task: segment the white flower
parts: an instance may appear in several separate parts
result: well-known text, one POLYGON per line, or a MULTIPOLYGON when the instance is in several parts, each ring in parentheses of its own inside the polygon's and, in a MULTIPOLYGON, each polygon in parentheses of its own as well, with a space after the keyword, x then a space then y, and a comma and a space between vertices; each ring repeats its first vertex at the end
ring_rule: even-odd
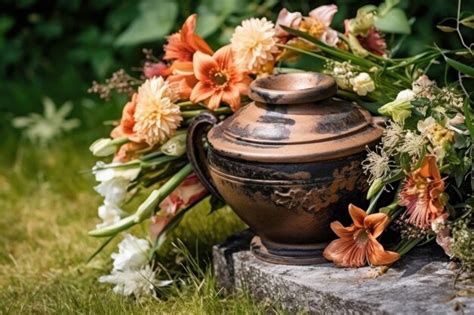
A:
POLYGON ((106 164, 102 162, 97 162, 95 166, 93 167, 92 171, 95 176, 97 182, 102 182, 107 181, 118 177, 122 177, 131 181, 135 179, 139 174, 141 169, 139 164, 127 165, 123 165, 120 163, 114 163, 106 164))
POLYGON ((365 174, 370 175, 368 180, 370 184, 376 179, 382 179, 389 175, 391 170, 390 167, 390 158, 384 150, 380 150, 380 155, 375 151, 368 150, 367 158, 362 162, 362 166, 365 174))
POLYGON ((149 294, 154 295, 154 290, 156 278, 156 273, 148 264, 142 268, 138 270, 132 270, 118 271, 114 270, 110 275, 102 276, 99 278, 99 282, 104 283, 108 283, 115 284, 113 291, 118 294, 126 296, 134 295, 138 297, 144 296, 149 294))
POLYGON ((113 140, 109 138, 100 138, 91 144, 89 148, 93 155, 99 157, 103 157, 111 155, 115 153, 117 149, 117 146, 113 144, 113 140))
POLYGON ((101 228, 109 226, 119 221, 120 219, 120 215, 121 209, 116 205, 105 202, 104 205, 100 206, 98 209, 98 214, 99 218, 101 218, 103 222, 102 223, 97 225, 96 228, 101 228))
POLYGON ((334 78, 339 88, 346 90, 352 90, 352 85, 351 80, 353 79, 355 70, 353 66, 352 66, 350 62, 331 62, 327 64, 327 67, 333 69, 328 71, 334 78))
POLYGON ((411 157, 415 158, 419 158, 424 147, 426 143, 426 139, 424 135, 421 135, 416 133, 412 131, 407 131, 403 140, 402 144, 398 147, 398 151, 402 153, 406 153, 410 155, 411 157))
POLYGON ((421 75, 416 81, 412 83, 412 89, 414 94, 419 97, 425 97, 429 99, 433 99, 433 91, 436 86, 436 82, 431 80, 429 80, 428 76, 424 75, 421 75))
POLYGON ((105 201, 111 204, 119 206, 122 204, 125 199, 128 185, 130 181, 123 177, 116 177, 109 180, 101 182, 100 184, 95 187, 95 189, 99 194, 105 198, 105 201))
POLYGON ((412 90, 408 89, 406 89, 401 91, 397 94, 396 101, 410 101, 414 99, 415 95, 415 94, 412 90))
POLYGON ((363 96, 367 95, 368 92, 371 92, 375 90, 375 85, 369 74, 365 72, 361 72, 363 73, 360 73, 351 80, 351 83, 353 87, 353 91, 357 93, 358 95, 363 96))
POLYGON ((231 46, 234 56, 237 65, 243 69, 257 74, 267 72, 273 68, 273 64, 275 61, 275 55, 279 52, 275 39, 276 31, 273 23, 265 18, 258 19, 253 18, 242 21, 241 25, 237 26, 231 38, 231 46))
POLYGON ((129 234, 126 234, 123 240, 118 246, 119 252, 117 253, 113 253, 111 256, 114 261, 113 266, 115 271, 135 270, 140 268, 145 265, 148 261, 148 253, 150 249, 150 245, 148 241, 141 239, 135 237, 129 234))
POLYGON ((394 121, 389 121, 387 126, 384 131, 382 139, 383 148, 386 150, 390 150, 394 149, 403 137, 404 132, 403 127, 402 125, 394 121))
POLYGON ((440 98, 446 106, 444 107, 448 108, 451 107, 458 110, 463 108, 463 105, 464 101, 463 97, 454 91, 454 90, 447 87, 445 87, 441 89, 440 94, 440 98))

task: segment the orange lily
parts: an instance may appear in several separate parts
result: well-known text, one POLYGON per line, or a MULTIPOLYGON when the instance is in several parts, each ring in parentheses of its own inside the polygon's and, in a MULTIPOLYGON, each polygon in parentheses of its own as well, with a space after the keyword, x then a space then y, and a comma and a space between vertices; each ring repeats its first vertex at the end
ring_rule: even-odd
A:
POLYGON ((444 213, 444 202, 442 201, 441 196, 445 189, 445 185, 436 163, 436 157, 433 155, 428 155, 423 159, 421 167, 411 173, 406 180, 400 193, 400 205, 404 206, 408 209, 404 216, 408 216, 408 222, 420 228, 429 228, 432 221, 444 213))
POLYGON ((246 95, 251 79, 247 76, 245 72, 237 67, 233 59, 233 56, 230 44, 221 48, 212 56, 207 55, 198 51, 194 55, 193 62, 194 74, 198 81, 191 93, 190 100, 195 103, 204 101, 209 109, 213 110, 217 109, 222 101, 228 104, 235 112, 240 106, 241 98, 241 94, 246 95))
POLYGON ((178 88, 180 96, 180 99, 184 100, 189 98, 191 94, 192 90, 198 81, 194 74, 193 63, 190 61, 175 61, 170 68, 171 74, 167 79, 168 82, 173 83, 173 82, 178 83, 178 88))
POLYGON ((179 32, 175 33, 168 37, 168 43, 164 47, 165 54, 163 59, 168 60, 188 61, 192 61, 194 52, 198 51, 212 56, 213 51, 205 41, 201 37, 194 33, 196 25, 197 14, 193 14, 188 17, 179 32))
POLYGON ((398 253, 390 251, 385 251, 382 245, 376 240, 382 233, 390 220, 385 213, 368 214, 363 210, 351 204, 349 206, 349 212, 353 222, 352 226, 344 227, 340 222, 336 221, 331 223, 331 228, 339 238, 331 242, 324 250, 323 255, 326 259, 333 261, 336 266, 343 267, 361 267, 365 265, 367 260, 373 266, 390 264, 401 258, 398 253))
POLYGON ((122 113, 122 117, 119 125, 112 130, 111 135, 112 138, 127 137, 130 142, 123 144, 117 152, 114 160, 122 162, 126 162, 136 157, 136 153, 141 150, 145 149, 147 145, 144 140, 137 136, 133 130, 135 123, 134 115, 137 103, 137 93, 134 93, 131 100, 125 105, 122 113))

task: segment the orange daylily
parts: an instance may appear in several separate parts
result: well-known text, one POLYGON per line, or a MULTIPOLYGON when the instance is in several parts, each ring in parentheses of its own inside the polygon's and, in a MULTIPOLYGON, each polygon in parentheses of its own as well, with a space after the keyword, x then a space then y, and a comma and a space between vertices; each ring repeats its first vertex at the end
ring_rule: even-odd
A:
POLYGON ((192 90, 198 81, 194 74, 193 63, 190 61, 175 61, 170 68, 171 74, 167 79, 168 82, 173 83, 177 83, 180 96, 180 99, 189 99, 191 94, 192 90))
POLYGON ((351 204, 349 206, 349 212, 353 222, 352 226, 344 227, 340 222, 336 221, 331 223, 331 228, 339 238, 331 242, 324 250, 323 255, 326 259, 333 261, 336 266, 343 267, 361 267, 365 265, 367 260, 373 266, 390 264, 401 258, 398 253, 390 251, 385 251, 382 245, 376 240, 382 233, 389 222, 388 216, 384 213, 368 214, 363 210, 351 204))
POLYGON ((204 101, 209 109, 213 110, 217 109, 222 101, 228 104, 235 112, 240 106, 241 94, 246 95, 251 79, 247 76, 245 72, 237 67, 233 59, 233 56, 230 44, 221 48, 212 56, 207 55, 198 51, 194 55, 193 62, 194 74, 198 81, 191 93, 190 100, 195 103, 204 101))
POLYGON ((408 218, 408 222, 420 228, 429 228, 432 221, 444 213, 444 203, 441 197, 445 189, 445 185, 436 163, 436 157, 433 155, 428 155, 423 159, 421 167, 411 173, 408 177, 403 186, 400 196, 400 205, 404 206, 408 209, 405 214, 408 218))
POLYGON ((168 43, 164 47, 165 54, 163 59, 168 60, 188 61, 192 61, 194 52, 198 51, 212 56, 213 51, 205 41, 201 37, 194 33, 196 25, 197 14, 192 14, 187 18, 180 31, 168 37, 168 43))
POLYGON ((135 124, 134 115, 137 103, 137 93, 135 93, 130 101, 125 105, 122 113, 122 117, 119 125, 113 129, 111 133, 111 137, 115 139, 115 138, 126 137, 129 139, 129 142, 122 145, 116 154, 115 160, 121 162, 126 162, 136 157, 136 153, 141 150, 145 149, 147 145, 144 140, 137 136, 133 129, 135 124))

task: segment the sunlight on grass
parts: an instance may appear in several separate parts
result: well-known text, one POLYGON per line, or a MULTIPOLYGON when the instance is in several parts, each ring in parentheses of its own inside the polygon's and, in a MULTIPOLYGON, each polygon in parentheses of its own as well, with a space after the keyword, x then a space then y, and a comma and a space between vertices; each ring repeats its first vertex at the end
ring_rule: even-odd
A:
MULTIPOLYGON (((119 237, 90 263, 84 263, 103 241, 86 236, 87 230, 99 222, 95 215, 101 198, 93 191, 94 181, 92 175, 78 172, 89 169, 94 162, 87 151, 87 142, 63 141, 48 149, 38 149, 29 144, 21 143, 14 154, 0 156, 0 284, 0 313, 18 314, 23 313, 82 313, 105 314, 137 313, 192 314, 239 314, 282 313, 275 305, 256 303, 244 292, 238 292, 230 297, 224 297, 216 286, 211 270, 210 253, 212 245, 245 227, 228 208, 210 215, 205 202, 191 212, 170 238, 160 254, 160 261, 172 275, 179 275, 172 286, 162 290, 157 299, 150 298, 138 301, 114 295, 110 286, 97 283, 98 276, 108 273, 111 267, 110 254, 114 249, 119 237)), ((143 228, 136 227, 137 235, 145 236, 143 228)), ((162 277, 167 278, 166 273, 162 272, 162 277)))

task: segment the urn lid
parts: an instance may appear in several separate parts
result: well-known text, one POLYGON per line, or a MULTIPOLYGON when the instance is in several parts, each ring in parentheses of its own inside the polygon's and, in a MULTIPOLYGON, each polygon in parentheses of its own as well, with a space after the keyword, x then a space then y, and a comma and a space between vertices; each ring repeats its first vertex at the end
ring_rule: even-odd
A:
POLYGON ((372 117, 368 112, 349 102, 334 98, 337 88, 334 78, 322 74, 309 72, 270 75, 257 79, 250 85, 249 97, 255 101, 241 109, 218 125, 211 129, 208 135, 209 146, 219 154, 233 158, 266 163, 300 163, 340 158, 364 151, 366 146, 374 143, 381 137, 382 129, 375 124, 372 117))

